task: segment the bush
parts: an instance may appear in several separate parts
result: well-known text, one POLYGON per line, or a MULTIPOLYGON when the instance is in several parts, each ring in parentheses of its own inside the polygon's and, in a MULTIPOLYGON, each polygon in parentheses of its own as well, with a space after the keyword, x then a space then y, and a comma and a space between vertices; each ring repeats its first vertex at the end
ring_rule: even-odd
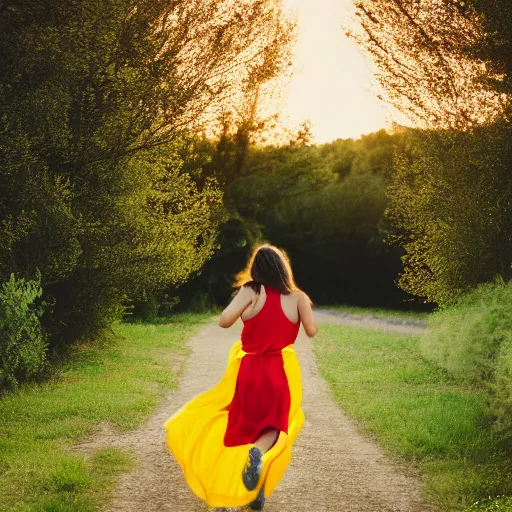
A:
POLYGON ((429 318, 429 331, 422 340, 421 349, 424 356, 444 368, 458 380, 487 389, 489 396, 489 407, 495 418, 495 428, 506 436, 512 438, 512 283, 506 284, 500 280, 493 283, 481 285, 458 301, 454 307, 436 312, 429 318))
POLYGON ((194 313, 204 313, 213 311, 216 308, 210 296, 205 292, 200 290, 195 293, 190 302, 189 306, 188 311, 194 313))
POLYGON ((512 214, 512 182, 510 178, 512 147, 512 130, 509 124, 497 123, 468 132, 446 131, 410 131, 402 148, 397 152, 392 184, 388 190, 391 202, 386 215, 392 227, 388 241, 405 248, 404 269, 397 284, 407 292, 444 307, 455 305, 460 298, 480 284, 490 282, 498 274, 506 280, 512 279, 512 238, 510 234, 510 221, 512 214))
POLYGON ((155 297, 152 297, 145 300, 134 301, 131 311, 127 308, 126 313, 126 318, 135 321, 152 322, 156 320, 158 316, 159 310, 159 304, 155 297))
POLYGON ((47 342, 39 321, 44 305, 37 305, 37 299, 43 295, 39 280, 30 280, 18 279, 12 274, 9 280, 3 284, 0 290, 0 389, 12 389, 17 387, 21 381, 38 376, 44 369, 46 365, 46 358, 47 342))
POLYGON ((498 353, 494 380, 491 385, 493 399, 492 404, 492 410, 496 418, 496 428, 507 435, 512 440, 512 341, 512 334, 509 332, 507 342, 502 344, 498 353))

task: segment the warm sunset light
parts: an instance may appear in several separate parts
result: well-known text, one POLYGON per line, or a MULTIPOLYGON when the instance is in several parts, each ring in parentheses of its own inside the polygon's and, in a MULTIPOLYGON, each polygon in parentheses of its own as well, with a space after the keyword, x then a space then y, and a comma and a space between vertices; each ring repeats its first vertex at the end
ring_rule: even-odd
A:
POLYGON ((283 0, 286 8, 296 12, 298 16, 299 32, 296 50, 295 73, 281 101, 281 111, 289 126, 296 126, 307 118, 311 121, 316 143, 327 142, 339 138, 356 138, 363 134, 373 132, 389 125, 396 116, 395 112, 377 99, 369 63, 354 42, 345 36, 344 28, 352 23, 352 0, 283 0))

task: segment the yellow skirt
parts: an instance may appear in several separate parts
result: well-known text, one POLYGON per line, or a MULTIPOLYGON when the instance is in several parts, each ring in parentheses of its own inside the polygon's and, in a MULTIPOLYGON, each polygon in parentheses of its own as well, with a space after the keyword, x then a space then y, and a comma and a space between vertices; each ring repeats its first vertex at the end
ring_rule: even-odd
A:
POLYGON ((291 345, 282 350, 283 360, 291 397, 288 434, 281 432, 275 445, 263 455, 263 469, 256 489, 248 491, 243 484, 241 475, 246 463, 250 444, 231 447, 225 447, 223 441, 227 425, 228 411, 224 409, 230 404, 235 392, 236 382, 241 360, 246 353, 241 348, 241 340, 231 347, 227 368, 222 379, 215 387, 193 398, 166 421, 167 445, 181 467, 186 481, 194 493, 211 507, 240 507, 248 504, 256 498, 263 484, 265 498, 271 494, 281 479, 291 458, 292 445, 304 422, 304 414, 301 406, 302 400, 302 386, 300 365, 294 349, 291 345))

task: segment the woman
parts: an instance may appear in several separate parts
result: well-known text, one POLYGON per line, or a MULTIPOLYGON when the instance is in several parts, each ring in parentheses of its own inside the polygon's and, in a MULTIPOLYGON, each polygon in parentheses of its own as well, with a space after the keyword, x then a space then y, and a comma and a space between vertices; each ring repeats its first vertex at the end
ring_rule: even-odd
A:
POLYGON ((291 447, 304 422, 304 415, 301 407, 302 393, 299 361, 292 346, 296 339, 301 322, 307 335, 312 337, 318 333, 309 298, 295 286, 289 261, 285 253, 270 245, 262 245, 254 251, 246 269, 237 276, 238 292, 219 318, 219 326, 229 329, 239 317, 244 324, 240 340, 232 346, 225 375, 217 386, 191 400, 166 422, 167 444, 181 466, 186 480, 194 493, 213 507, 236 507, 248 505, 253 510, 263 510, 265 498, 269 496, 282 477, 291 457, 291 447))

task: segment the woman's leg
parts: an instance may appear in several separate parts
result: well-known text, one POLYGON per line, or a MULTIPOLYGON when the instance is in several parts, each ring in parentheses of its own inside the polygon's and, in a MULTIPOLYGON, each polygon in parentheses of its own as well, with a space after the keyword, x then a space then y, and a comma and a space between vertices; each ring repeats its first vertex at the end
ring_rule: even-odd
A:
MULTIPOLYGON (((263 431, 259 438, 253 443, 254 445, 249 451, 247 462, 244 470, 242 473, 242 479, 245 486, 248 490, 252 490, 256 488, 263 466, 262 457, 263 453, 267 452, 275 443, 277 441, 279 434, 279 429, 271 428, 263 431)), ((262 504, 264 501, 264 496, 263 498, 262 504)))
POLYGON ((254 445, 259 448, 262 453, 267 452, 275 443, 279 435, 279 431, 276 429, 268 429, 255 441, 254 445))

